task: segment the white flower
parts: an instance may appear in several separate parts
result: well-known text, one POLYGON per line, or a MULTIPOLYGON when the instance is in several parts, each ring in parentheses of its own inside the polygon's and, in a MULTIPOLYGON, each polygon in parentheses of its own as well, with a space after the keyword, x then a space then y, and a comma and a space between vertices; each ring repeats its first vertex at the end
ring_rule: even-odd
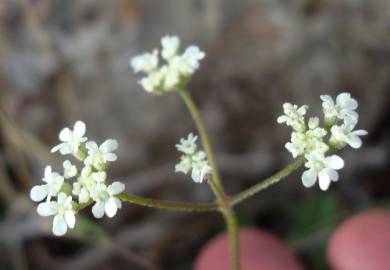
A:
POLYGON ((75 213, 73 209, 72 201, 72 197, 62 192, 58 194, 57 202, 53 201, 44 202, 39 204, 37 210, 38 214, 42 216, 48 216, 55 215, 53 221, 52 230, 54 235, 59 236, 63 235, 67 232, 67 228, 74 228, 75 222, 75 213))
POLYGON ((92 208, 92 212, 95 218, 101 218, 104 216, 104 212, 110 218, 114 216, 119 208, 121 208, 121 201, 115 196, 123 191, 125 187, 123 183, 119 182, 115 182, 108 186, 101 184, 97 185, 92 195, 93 200, 96 202, 92 208))
POLYGON ((358 136, 363 136, 368 134, 366 130, 359 130, 351 131, 353 130, 353 126, 349 125, 344 125, 344 124, 341 126, 333 126, 331 129, 332 135, 331 142, 335 143, 336 145, 340 143, 342 144, 345 143, 356 149, 361 147, 362 143, 362 139, 358 136))
POLYGON ((158 67, 158 50, 153 50, 153 52, 151 53, 144 53, 138 56, 134 57, 131 61, 131 65, 135 73, 142 71, 146 73, 150 73, 158 67))
POLYGON ((162 49, 160 54, 166 63, 159 66, 158 63, 158 51, 156 50, 152 53, 147 53, 134 57, 131 61, 131 65, 136 73, 142 71, 146 73, 145 77, 141 78, 139 82, 146 91, 151 93, 160 94, 179 89, 183 82, 187 82, 188 78, 199 68, 199 61, 205 57, 205 53, 200 50, 197 46, 189 46, 181 56, 178 52, 180 45, 180 39, 176 36, 164 36, 161 40, 162 49))
POLYGON ((165 74, 164 70, 158 70, 151 72, 149 75, 141 79, 139 82, 142 86, 147 92, 159 93, 161 90, 161 85, 162 85, 165 74))
POLYGON ((305 165, 308 169, 302 175, 302 182, 305 187, 310 187, 314 185, 318 176, 319 180, 319 185, 321 190, 327 190, 329 186, 332 181, 338 181, 339 176, 336 170, 343 168, 344 162, 339 156, 335 155, 325 157, 323 153, 314 152, 309 154, 305 155, 307 161, 305 165))
POLYGON ((198 162, 193 162, 192 167, 192 172, 191 176, 195 183, 202 183, 206 176, 209 175, 212 171, 212 169, 207 160, 202 160, 198 162))
POLYGON ((326 121, 331 124, 335 122, 337 118, 352 123, 356 124, 358 120, 358 115, 355 111, 358 106, 358 102, 351 97, 350 93, 340 93, 336 98, 336 104, 333 100, 331 96, 327 95, 321 95, 320 97, 323 102, 322 105, 326 121))
POLYGON ((59 150, 62 155, 71 154, 75 154, 78 152, 80 144, 86 141, 87 139, 86 137, 82 137, 85 135, 86 128, 85 124, 81 121, 77 121, 74 126, 73 130, 71 130, 67 127, 61 130, 59 134, 59 139, 63 142, 56 146, 51 149, 51 152, 55 152, 59 150))
POLYGON ((185 138, 181 138, 179 144, 176 144, 176 146, 177 150, 185 154, 190 155, 194 154, 197 148, 196 143, 198 137, 196 135, 195 137, 193 133, 191 133, 187 136, 186 140, 185 138))
POLYGON ((47 196, 49 201, 52 196, 56 196, 61 189, 64 182, 64 178, 56 172, 52 172, 52 170, 51 166, 46 166, 44 173, 44 178, 42 179, 46 184, 42 185, 38 185, 33 187, 30 192, 30 196, 32 200, 37 202, 42 201, 47 196))
POLYGON ((306 114, 308 106, 306 105, 299 107, 290 103, 284 103, 283 106, 284 111, 284 115, 278 117, 277 120, 278 123, 286 123, 287 126, 291 126, 295 131, 303 132, 305 129, 304 115, 306 114))
POLYGON ((86 147, 88 150, 88 155, 85 160, 86 165, 91 165, 97 168, 105 163, 115 161, 117 158, 116 154, 112 153, 112 151, 114 151, 118 148, 118 144, 116 140, 110 139, 109 139, 102 143, 99 147, 95 141, 89 141, 86 143, 86 147))
POLYGON ((202 51, 196 46, 191 46, 186 49, 186 50, 183 55, 174 57, 172 61, 171 65, 176 69, 182 74, 187 76, 193 74, 199 67, 199 61, 203 59, 205 57, 205 53, 202 51))
POLYGON ((188 174, 190 170, 191 172, 192 166, 192 162, 191 157, 184 155, 182 157, 181 155, 181 160, 175 167, 175 172, 181 172, 185 174, 188 174))
POLYGON ((291 141, 285 144, 286 149, 291 152, 294 158, 302 154, 306 153, 310 153, 316 151, 321 153, 325 153, 329 148, 327 144, 323 142, 323 138, 327 133, 325 129, 318 127, 319 121, 318 117, 310 118, 308 124, 309 128, 307 131, 297 132, 292 132, 291 137, 291 141))
POLYGON ((176 36, 164 36, 161 40, 162 50, 161 54, 162 56, 165 60, 169 60, 175 56, 176 55, 180 45, 180 39, 176 36))
POLYGON ((69 160, 65 160, 63 163, 64 173, 64 178, 67 179, 71 178, 77 175, 77 167, 70 162, 69 160))

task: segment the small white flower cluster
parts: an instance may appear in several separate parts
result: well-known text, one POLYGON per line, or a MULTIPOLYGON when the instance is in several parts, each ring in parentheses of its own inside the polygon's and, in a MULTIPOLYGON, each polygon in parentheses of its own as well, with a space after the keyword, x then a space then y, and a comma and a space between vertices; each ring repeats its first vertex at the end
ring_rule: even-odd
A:
POLYGON ((115 182, 110 185, 106 184, 107 173, 106 172, 108 162, 116 161, 117 157, 113 152, 118 148, 117 141, 112 139, 107 140, 99 146, 94 141, 90 141, 85 137, 86 127, 83 122, 77 121, 74 126, 73 130, 65 127, 59 134, 60 144, 52 148, 51 152, 55 152, 59 151, 62 155, 72 155, 83 163, 83 168, 79 171, 77 167, 68 160, 63 161, 63 175, 52 171, 51 165, 45 168, 43 180, 44 184, 35 186, 31 189, 30 196, 33 201, 37 202, 41 202, 37 208, 38 214, 42 216, 54 216, 52 230, 54 235, 60 236, 65 234, 68 228, 74 228, 75 222, 76 207, 80 204, 94 203, 92 210, 94 217, 99 218, 103 217, 104 213, 109 217, 113 217, 121 206, 121 201, 115 196, 123 191, 125 187, 123 183, 119 182, 115 182), (73 183, 64 182, 69 180, 74 179, 73 183), (57 195, 57 201, 51 200, 57 195), (77 197, 77 202, 73 199, 77 197))
POLYGON ((193 45, 188 47, 182 55, 178 55, 180 44, 180 39, 176 36, 164 36, 161 40, 162 49, 161 52, 161 57, 167 62, 159 67, 159 50, 155 49, 150 53, 146 52, 131 59, 130 63, 135 73, 143 72, 147 75, 139 81, 143 88, 148 92, 159 94, 165 93, 170 91, 177 90, 182 84, 186 82, 189 78, 199 67, 199 61, 205 57, 205 53, 201 51, 198 47, 193 45))
POLYGON ((205 152, 197 149, 196 141, 198 137, 190 133, 185 140, 185 138, 181 139, 179 144, 176 144, 176 147, 179 152, 183 153, 180 161, 175 168, 175 172, 181 172, 187 174, 192 170, 191 176, 194 182, 198 183, 202 183, 205 178, 212 172, 212 168, 210 166, 206 156, 205 152))
POLYGON ((284 115, 278 117, 277 122, 285 124, 292 127, 291 141, 285 144, 286 149, 291 153, 294 158, 304 155, 306 160, 305 166, 307 169, 302 176, 302 182, 305 187, 310 187, 314 185, 318 176, 321 190, 327 190, 332 181, 337 181, 339 176, 336 170, 343 168, 344 164, 343 159, 336 155, 324 156, 330 148, 339 149, 343 147, 347 144, 354 148, 359 148, 362 144, 360 137, 368 133, 364 130, 353 130, 358 122, 358 115, 356 111, 358 104, 356 100, 352 98, 349 93, 341 93, 336 97, 336 102, 328 95, 321 95, 324 118, 325 128, 319 127, 319 118, 315 117, 309 118, 308 123, 305 122, 305 117, 308 107, 307 105, 299 107, 289 103, 283 104, 284 115), (326 142, 326 136, 330 131, 330 136, 326 142))

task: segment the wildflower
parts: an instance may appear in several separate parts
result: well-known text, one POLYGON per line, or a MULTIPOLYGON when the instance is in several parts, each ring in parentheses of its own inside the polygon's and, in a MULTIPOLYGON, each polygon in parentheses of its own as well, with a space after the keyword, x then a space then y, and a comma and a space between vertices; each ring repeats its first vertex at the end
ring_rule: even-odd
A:
POLYGON ((116 140, 110 139, 109 139, 102 143, 99 147, 95 141, 90 141, 86 143, 86 147, 88 150, 88 155, 85 160, 85 164, 91 165, 97 168, 101 168, 99 167, 105 164, 105 163, 115 161, 117 158, 116 154, 112 153, 112 151, 114 151, 118 148, 118 144, 116 140))
POLYGON ((144 53, 138 56, 134 57, 131 61, 131 65, 133 68, 135 73, 142 71, 146 73, 149 73, 156 69, 158 65, 158 50, 155 50, 151 53, 144 53))
POLYGON ((316 117, 314 117, 309 119, 308 125, 309 129, 305 131, 298 132, 294 131, 291 135, 291 142, 286 143, 285 148, 291 152, 294 158, 302 154, 306 153, 310 153, 316 151, 321 153, 325 153, 329 148, 327 144, 322 140, 327 133, 325 129, 319 127, 319 119, 316 117))
POLYGON ((176 144, 176 146, 177 150, 185 154, 190 155, 194 154, 197 148, 196 143, 198 137, 196 135, 195 137, 193 133, 191 133, 187 136, 186 140, 185 138, 181 138, 179 144, 176 144))
POLYGON ((177 150, 183 154, 180 159, 180 161, 175 167, 175 172, 181 172, 187 175, 191 170, 191 176, 194 182, 198 183, 202 183, 205 178, 212 172, 212 169, 208 162, 206 153, 204 151, 198 150, 196 143, 197 137, 190 133, 185 140, 185 138, 180 139, 180 143, 176 145, 177 150))
POLYGON ((115 182, 108 186, 108 187, 104 184, 98 184, 92 194, 92 199, 96 202, 92 208, 92 212, 95 218, 102 218, 105 212, 109 218, 114 216, 119 208, 121 208, 121 201, 114 195, 117 195, 123 191, 125 187, 123 183, 119 182, 115 182))
POLYGON ((306 105, 299 107, 290 103, 284 103, 283 106, 284 111, 284 115, 278 117, 277 122, 281 124, 282 123, 286 123, 287 126, 291 126, 295 131, 301 132, 305 130, 305 126, 304 117, 307 111, 308 106, 306 105))
POLYGON ((314 152, 309 154, 305 155, 306 160, 305 167, 309 169, 302 174, 302 182, 305 187, 309 187, 313 186, 318 178, 319 180, 319 185, 321 190, 327 190, 329 186, 332 181, 338 181, 339 176, 336 170, 338 170, 344 167, 344 161, 339 156, 335 155, 325 157, 323 153, 314 152))
POLYGON ((63 185, 64 181, 64 177, 55 172, 52 172, 52 170, 51 166, 46 166, 44 173, 44 178, 41 179, 47 184, 42 185, 38 185, 33 187, 30 192, 30 196, 32 200, 37 202, 41 201, 45 198, 48 197, 48 202, 52 196, 56 196, 61 189, 63 185))
POLYGON ((85 135, 86 128, 85 124, 81 121, 77 121, 74 126, 73 131, 68 128, 64 128, 59 134, 59 139, 63 142, 56 146, 51 149, 51 152, 55 152, 58 151, 63 155, 70 154, 74 154, 76 155, 79 149, 80 144, 86 141, 87 139, 86 137, 82 137, 85 135))
POLYGON ((161 53, 162 57, 167 61, 171 59, 176 55, 180 45, 180 39, 176 36, 164 36, 161 40, 161 44, 163 49, 161 53))
POLYGON ((193 162, 192 167, 192 172, 191 176, 195 183, 202 183, 206 176, 209 175, 212 171, 212 169, 207 160, 202 160, 198 162, 193 162))
POLYGON ((357 130, 353 131, 353 126, 351 125, 346 125, 344 124, 340 126, 333 126, 331 129, 332 136, 330 140, 333 145, 337 146, 341 144, 341 145, 346 143, 347 144, 356 149, 361 147, 362 143, 362 139, 358 136, 363 136, 368 134, 366 130, 357 130))
POLYGON ((37 211, 40 216, 50 216, 54 215, 52 230, 54 235, 59 236, 63 235, 67 232, 67 228, 74 228, 75 222, 75 213, 73 209, 72 201, 72 197, 65 194, 64 192, 59 193, 57 198, 57 202, 53 201, 44 202, 38 205, 37 211))
POLYGON ((156 49, 151 53, 145 53, 135 57, 131 61, 131 65, 135 73, 142 71, 146 74, 139 82, 146 91, 157 94, 161 94, 179 89, 183 83, 186 83, 191 75, 199 68, 199 61, 205 57, 205 53, 200 50, 197 46, 189 46, 182 55, 178 54, 180 43, 180 39, 176 36, 164 36, 161 40, 161 44, 162 48, 161 53, 161 57, 166 61, 159 67, 158 58, 159 51, 156 49))
POLYGON ((63 163, 64 173, 64 178, 67 179, 71 178, 77 175, 77 167, 70 162, 69 160, 65 160, 63 163))
POLYGON ((342 119, 345 121, 356 124, 358 120, 358 115, 355 111, 358 106, 358 102, 351 97, 350 93, 340 93, 336 98, 336 104, 333 100, 331 96, 327 95, 321 95, 320 97, 323 102, 322 105, 325 118, 325 122, 326 122, 328 126, 332 126, 336 121, 338 119, 342 119))

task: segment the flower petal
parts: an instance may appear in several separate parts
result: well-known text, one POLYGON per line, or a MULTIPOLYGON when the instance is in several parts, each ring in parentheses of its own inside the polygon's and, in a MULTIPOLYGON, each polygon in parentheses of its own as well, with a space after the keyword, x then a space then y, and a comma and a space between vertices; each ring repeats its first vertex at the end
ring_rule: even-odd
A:
POLYGON ((96 202, 92 208, 92 212, 95 218, 102 218, 104 216, 105 206, 104 202, 97 202, 97 204, 96 202))
POLYGON ((69 228, 74 228, 75 224, 75 216, 74 211, 68 210, 67 212, 66 210, 64 217, 67 224, 69 228))
POLYGON ((109 139, 107 140, 101 144, 100 149, 104 152, 102 153, 106 153, 114 151, 118 148, 118 142, 116 140, 112 139, 109 139))
POLYGON ((104 158, 107 162, 108 161, 112 162, 117 160, 117 155, 113 153, 106 153, 104 154, 104 158))
POLYGON ((112 197, 112 195, 116 195, 124 191, 125 187, 126 186, 122 183, 118 181, 117 181, 115 182, 114 182, 110 185, 107 187, 107 191, 112 197))
POLYGON ((349 135, 346 140, 347 142, 352 148, 357 149, 361 147, 362 145, 362 141, 360 137, 352 133, 350 134, 349 135))
POLYGON ((330 177, 327 173, 327 171, 323 170, 319 173, 319 185, 321 190, 325 191, 329 188, 331 181, 330 177))
POLYGON ((117 206, 121 206, 121 204, 120 200, 114 197, 110 197, 108 201, 105 204, 105 212, 108 217, 111 218, 115 215, 119 207, 117 206))
POLYGON ((334 169, 336 170, 340 169, 344 167, 344 163, 343 159, 336 155, 333 155, 329 157, 326 157, 325 161, 328 168, 334 169))
POLYGON ((59 236, 61 236, 65 234, 67 230, 67 225, 63 216, 59 215, 56 215, 53 220, 53 225, 52 230, 54 235, 59 236))
POLYGON ((47 190, 45 189, 45 185, 41 185, 39 186, 35 186, 31 189, 30 193, 30 197, 33 201, 38 202, 43 200, 48 194, 47 195, 47 190))
POLYGON ((337 104, 349 110, 353 110, 357 109, 358 105, 358 103, 355 99, 351 98, 351 94, 349 93, 340 93, 336 98, 336 100, 337 104))
POLYGON ((317 174, 315 170, 314 169, 310 169, 303 172, 301 179, 303 184, 306 188, 312 187, 315 183, 317 178, 317 174))
POLYGON ((85 145, 88 150, 93 150, 98 148, 98 146, 96 142, 94 141, 88 141, 85 145))
POLYGON ((74 131, 73 129, 74 134, 78 137, 82 137, 85 133, 86 129, 86 127, 85 123, 81 121, 77 121, 74 126, 74 131))
POLYGON ((58 204, 56 202, 50 201, 52 202, 48 202, 40 203, 37 208, 37 213, 41 216, 46 216, 55 215, 57 212, 57 208, 58 204))
POLYGON ((71 130, 69 128, 65 128, 60 131, 59 136, 60 141, 67 142, 68 142, 71 136, 71 130))

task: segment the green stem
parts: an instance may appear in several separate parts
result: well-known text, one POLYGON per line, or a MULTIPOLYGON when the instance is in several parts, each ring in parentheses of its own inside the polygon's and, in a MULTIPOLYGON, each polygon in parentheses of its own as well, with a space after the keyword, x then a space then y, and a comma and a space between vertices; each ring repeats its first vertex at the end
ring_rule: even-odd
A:
POLYGON ((305 160, 303 156, 299 156, 294 162, 290 164, 274 175, 266 179, 259 183, 254 185, 246 190, 243 191, 233 196, 230 202, 230 205, 233 206, 248 198, 261 191, 269 187, 269 186, 277 183, 297 169, 303 165, 305 160))
POLYGON ((204 124, 197 107, 193 101, 187 89, 183 87, 179 92, 180 95, 187 107, 198 130, 201 141, 209 161, 212 168, 212 179, 213 183, 209 183, 218 200, 222 206, 226 206, 227 197, 222 187, 220 178, 219 173, 209 138, 204 124))
POLYGON ((233 270, 239 270, 239 255, 238 230, 237 221, 234 210, 230 206, 230 198, 226 195, 222 186, 217 166, 209 138, 204 124, 197 107, 193 101, 187 89, 184 86, 179 92, 190 113, 199 133, 202 144, 206 153, 212 169, 212 179, 208 182, 218 201, 219 208, 224 217, 227 228, 230 244, 231 257, 233 270))
POLYGON ((229 209, 225 211, 221 211, 224 217, 227 228, 228 235, 230 244, 230 250, 232 269, 235 270, 239 270, 240 268, 239 247, 239 238, 237 221, 235 213, 233 209, 229 207, 229 209))
POLYGON ((218 203, 200 203, 200 204, 180 202, 160 200, 153 199, 140 197, 139 196, 122 193, 116 196, 122 201, 130 202, 131 203, 142 206, 154 208, 168 209, 172 210, 192 212, 197 212, 218 211, 218 203))

